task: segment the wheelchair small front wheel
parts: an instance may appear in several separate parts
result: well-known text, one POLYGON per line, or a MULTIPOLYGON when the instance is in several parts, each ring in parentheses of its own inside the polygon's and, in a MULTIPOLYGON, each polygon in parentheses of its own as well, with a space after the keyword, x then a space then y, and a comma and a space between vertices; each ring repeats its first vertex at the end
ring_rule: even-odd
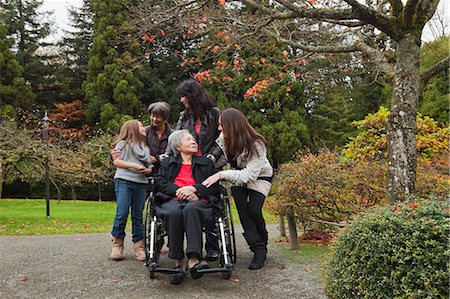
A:
POLYGON ((231 271, 225 271, 227 272, 222 272, 222 274, 223 278, 227 279, 227 280, 231 278, 231 271))
POLYGON ((153 271, 149 271, 149 278, 151 279, 155 279, 155 272, 153 271))

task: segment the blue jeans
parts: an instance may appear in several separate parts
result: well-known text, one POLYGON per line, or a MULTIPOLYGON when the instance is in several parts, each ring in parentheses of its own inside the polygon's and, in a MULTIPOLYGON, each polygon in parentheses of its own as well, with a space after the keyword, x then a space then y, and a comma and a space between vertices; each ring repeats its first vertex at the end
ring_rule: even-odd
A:
POLYGON ((131 208, 132 230, 132 241, 136 242, 144 238, 143 220, 142 216, 146 198, 146 194, 147 184, 133 182, 121 179, 115 179, 115 186, 116 202, 117 208, 111 235, 120 238, 125 238, 125 228, 130 208, 131 208))

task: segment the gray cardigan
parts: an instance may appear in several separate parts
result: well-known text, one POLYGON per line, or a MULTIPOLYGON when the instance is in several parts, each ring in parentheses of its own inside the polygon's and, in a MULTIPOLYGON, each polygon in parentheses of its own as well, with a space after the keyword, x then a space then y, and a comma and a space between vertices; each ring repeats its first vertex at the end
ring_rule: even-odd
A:
MULTIPOLYGON (((267 157, 266 147, 260 142, 255 142, 258 155, 253 155, 246 159, 245 158, 245 153, 243 153, 237 157, 237 166, 241 169, 233 169, 220 171, 221 178, 230 181, 233 185, 240 186, 244 186, 249 189, 254 190, 263 194, 266 196, 269 194, 271 186, 271 182, 258 178, 265 177, 273 177, 273 169, 267 157)), ((216 141, 216 142, 222 150, 225 155, 227 154, 222 132, 216 141)))
MULTIPOLYGON (((148 160, 150 155, 150 151, 146 144, 141 144, 141 146, 134 146, 134 150, 131 150, 130 146, 122 140, 115 145, 115 150, 120 150, 120 159, 124 161, 136 163, 145 167, 145 165, 148 160)), ((137 183, 148 184, 148 178, 144 175, 132 169, 124 168, 117 168, 115 174, 114 179, 122 179, 133 182, 137 183)))

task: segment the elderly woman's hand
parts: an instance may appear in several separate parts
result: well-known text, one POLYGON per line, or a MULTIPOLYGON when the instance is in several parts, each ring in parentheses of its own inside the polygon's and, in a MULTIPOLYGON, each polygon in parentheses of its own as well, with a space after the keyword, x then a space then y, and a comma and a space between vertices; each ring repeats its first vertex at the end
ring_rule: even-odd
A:
POLYGON ((221 175, 220 172, 218 172, 213 175, 212 175, 203 181, 202 184, 203 185, 206 187, 209 187, 214 184, 221 179, 221 175))
POLYGON ((187 186, 177 189, 176 194, 177 197, 181 199, 192 200, 198 200, 198 198, 195 193, 197 191, 195 187, 193 186, 187 186))

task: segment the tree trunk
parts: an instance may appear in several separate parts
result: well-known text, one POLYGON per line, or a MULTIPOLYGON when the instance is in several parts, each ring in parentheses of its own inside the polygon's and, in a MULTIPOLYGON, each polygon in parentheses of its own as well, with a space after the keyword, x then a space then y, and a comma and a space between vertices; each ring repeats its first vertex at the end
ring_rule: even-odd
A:
POLYGON ((72 200, 77 200, 77 198, 76 191, 74 186, 71 186, 71 196, 72 200))
POLYGON ((387 190, 389 203, 393 203, 407 199, 410 199, 415 190, 417 156, 416 145, 416 116, 417 110, 416 106, 419 97, 420 83, 419 65, 420 63, 420 40, 411 34, 407 34, 396 44, 396 67, 394 81, 394 88, 390 115, 388 121, 388 141, 389 147, 388 162, 387 190))
POLYGON ((285 218, 283 215, 279 215, 279 226, 280 236, 285 238, 286 237, 286 233, 285 218))
POLYGON ((291 249, 294 250, 298 249, 299 245, 298 246, 298 241, 297 230, 295 220, 295 216, 292 210, 288 213, 287 217, 289 233, 289 237, 290 245, 291 249))
POLYGON ((3 174, 3 164, 0 160, 0 198, 2 198, 3 183, 4 179, 3 174))

